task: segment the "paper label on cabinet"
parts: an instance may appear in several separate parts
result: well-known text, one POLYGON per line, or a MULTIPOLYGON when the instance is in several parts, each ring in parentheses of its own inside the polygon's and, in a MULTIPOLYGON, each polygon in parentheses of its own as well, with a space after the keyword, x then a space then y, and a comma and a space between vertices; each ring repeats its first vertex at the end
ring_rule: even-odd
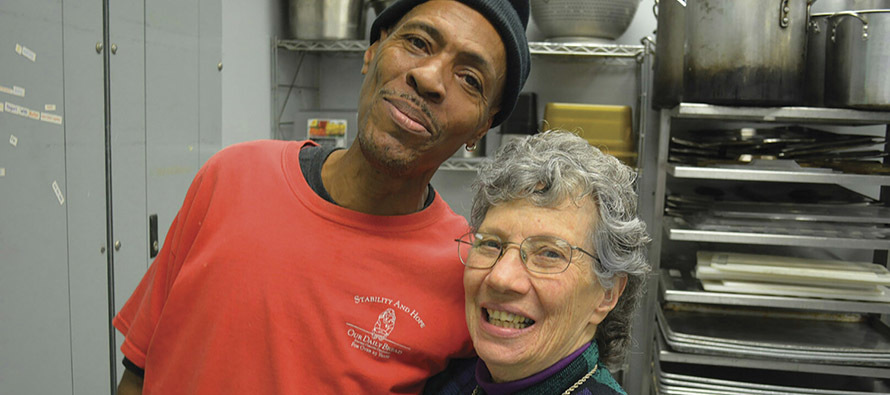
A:
POLYGON ((54 180, 52 184, 52 188, 58 200, 60 205, 63 205, 65 200, 64 196, 57 182, 57 181, 54 180))
POLYGON ((40 120, 46 122, 52 123, 60 125, 62 124, 62 117, 58 115, 43 112, 41 113, 40 114, 40 120))
POLYGON ((27 116, 32 119, 37 120, 41 119, 41 117, 40 112, 28 109, 26 109, 28 113, 27 116))
POLYGON ((28 117, 29 115, 29 111, 27 108, 20 106, 14 104, 9 102, 5 102, 5 111, 13 113, 24 117, 28 117))
POLYGON ((17 145, 18 140, 16 136, 14 135, 10 135, 9 142, 13 147, 16 147, 17 145))
POLYGON ((29 49, 29 48, 22 46, 22 48, 21 55, 29 60, 33 62, 36 62, 36 53, 29 49))
POLYGON ((1 167, 0 168, 0 177, 5 177, 6 173, 6 169, 1 167))
POLYGON ((17 43, 15 47, 15 50, 16 54, 21 55, 22 55, 22 53, 23 47, 19 44, 17 43))
POLYGON ((45 111, 56 111, 56 105, 54 104, 46 104, 45 107, 45 111))
POLYGON ((25 97, 25 89, 21 87, 17 86, 14 86, 11 88, 4 86, 0 85, 0 93, 4 93, 21 97, 25 97))

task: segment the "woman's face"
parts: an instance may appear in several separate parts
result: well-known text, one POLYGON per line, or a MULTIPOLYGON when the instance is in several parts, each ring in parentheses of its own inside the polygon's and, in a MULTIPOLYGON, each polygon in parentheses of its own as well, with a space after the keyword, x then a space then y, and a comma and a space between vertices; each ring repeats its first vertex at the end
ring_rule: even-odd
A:
MULTIPOLYGON (((465 268, 464 279, 467 325, 477 353, 485 362, 495 381, 501 382, 521 379, 543 370, 569 355, 593 338, 597 326, 614 306, 619 294, 608 298, 592 271, 592 258, 580 252, 573 253, 572 262, 566 271, 558 274, 541 274, 529 272, 522 263, 518 248, 509 248, 493 268, 485 269, 465 268)), ((587 237, 595 225, 597 209, 592 199, 584 199, 581 205, 567 201, 555 208, 538 207, 524 199, 491 207, 478 231, 499 236, 503 241, 519 244, 529 236, 555 236, 594 254, 587 237)))

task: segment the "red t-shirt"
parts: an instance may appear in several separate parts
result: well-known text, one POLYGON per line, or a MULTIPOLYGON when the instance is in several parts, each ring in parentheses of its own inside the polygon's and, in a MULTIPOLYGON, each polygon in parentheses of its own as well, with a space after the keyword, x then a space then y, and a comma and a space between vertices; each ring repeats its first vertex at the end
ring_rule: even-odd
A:
POLYGON ((121 350, 128 359, 145 369, 144 394, 299 394, 312 390, 323 393, 419 393, 428 377, 444 369, 449 358, 472 356, 472 345, 465 325, 461 266, 454 241, 468 226, 438 195, 430 206, 417 213, 400 216, 376 216, 355 212, 330 203, 317 196, 306 182, 299 167, 298 152, 307 142, 260 141, 235 145, 219 152, 199 171, 155 261, 112 324, 126 336, 121 350))

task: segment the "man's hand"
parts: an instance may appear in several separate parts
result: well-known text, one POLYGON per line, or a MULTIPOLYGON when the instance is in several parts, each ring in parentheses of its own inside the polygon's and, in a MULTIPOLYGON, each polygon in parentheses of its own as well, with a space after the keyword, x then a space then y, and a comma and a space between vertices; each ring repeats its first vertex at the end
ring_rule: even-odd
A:
POLYGON ((143 379, 129 370, 125 370, 121 380, 118 387, 118 395, 142 395, 143 379))

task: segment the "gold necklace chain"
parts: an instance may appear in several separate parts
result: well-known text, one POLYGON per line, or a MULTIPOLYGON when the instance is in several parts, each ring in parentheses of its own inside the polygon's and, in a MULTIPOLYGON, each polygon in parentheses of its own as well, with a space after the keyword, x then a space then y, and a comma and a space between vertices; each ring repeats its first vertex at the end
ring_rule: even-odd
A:
MULTIPOLYGON (((583 384, 587 380, 596 372, 598 368, 598 364, 596 364, 593 369, 562 393, 562 395, 569 395, 575 390, 583 384)), ((472 395, 480 395, 480 387, 479 388, 478 384, 472 393, 472 395)))

